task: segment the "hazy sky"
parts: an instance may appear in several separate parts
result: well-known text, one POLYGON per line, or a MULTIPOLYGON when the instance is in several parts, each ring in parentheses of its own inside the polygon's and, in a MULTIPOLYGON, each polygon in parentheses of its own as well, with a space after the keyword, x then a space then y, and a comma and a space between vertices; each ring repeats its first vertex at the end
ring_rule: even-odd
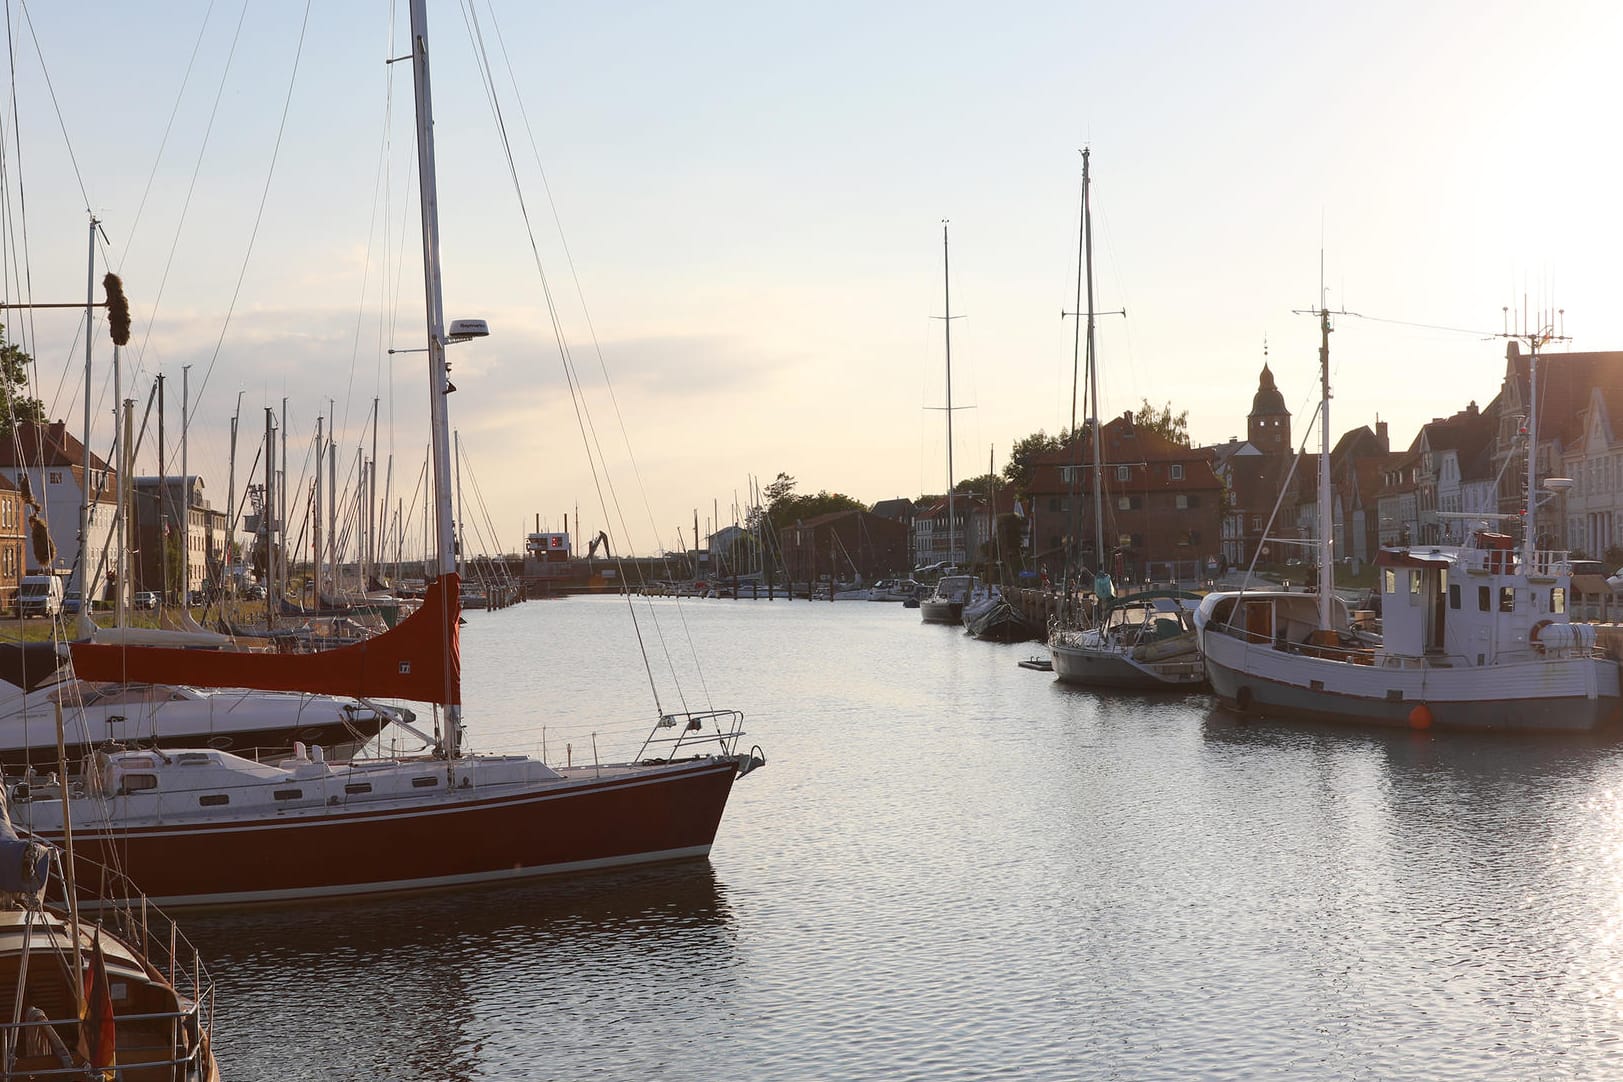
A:
MULTIPOLYGON (((1294 310, 1317 303, 1321 245, 1331 306, 1349 309, 1332 341, 1335 431, 1383 418, 1404 445, 1424 420, 1492 399, 1503 373, 1502 307, 1563 308, 1572 350, 1623 348, 1614 59, 1623 9, 1611 3, 1083 4, 576 5, 481 3, 476 10, 436 3, 431 10, 447 315, 488 318, 491 338, 454 347, 452 415, 472 467, 462 478, 471 523, 475 482, 496 534, 469 547, 516 549, 536 516, 558 529, 565 513, 643 552, 691 541, 693 513, 730 523, 735 495, 779 472, 868 501, 945 487, 943 313, 941 219, 951 221, 954 396, 956 476, 978 475, 1016 439, 1069 420, 1075 271, 1081 145, 1093 147, 1096 307, 1128 311, 1099 321, 1104 412, 1170 400, 1202 443, 1242 434, 1264 349, 1300 430, 1316 400, 1317 324, 1294 310), (613 490, 595 481, 545 299, 550 290, 613 490), (521 205, 476 60, 483 42, 522 194, 521 205)), ((409 77, 403 12, 384 4, 311 4, 168 3, 12 7, 15 102, 4 118, 9 295, 68 302, 84 296, 87 206, 105 223, 100 255, 122 273, 137 315, 124 388, 143 405, 155 372, 169 377, 171 462, 178 458, 181 367, 192 366, 192 465, 224 505, 228 420, 242 398, 239 480, 254 459, 265 407, 288 397, 292 481, 299 485, 316 416, 335 401, 346 475, 374 396, 381 397, 397 495, 410 502, 425 451, 425 383, 419 347, 423 332, 409 77)), ((76 315, 40 315, 7 323, 37 358, 40 396, 79 429, 83 347, 76 315)), ((101 327, 92 395, 100 449, 111 440, 110 353, 101 327)), ((150 437, 141 472, 158 468, 150 437)))

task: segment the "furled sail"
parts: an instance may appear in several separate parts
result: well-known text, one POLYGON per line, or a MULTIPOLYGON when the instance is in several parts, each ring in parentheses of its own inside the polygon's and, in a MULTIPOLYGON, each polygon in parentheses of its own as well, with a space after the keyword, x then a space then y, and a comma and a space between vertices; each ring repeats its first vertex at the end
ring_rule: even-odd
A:
POLYGON ((76 677, 96 681, 179 684, 202 687, 233 687, 359 697, 397 698, 444 704, 460 704, 459 610, 460 584, 458 575, 448 572, 428 587, 423 606, 389 631, 354 645, 308 654, 254 653, 76 642, 69 645, 76 677))

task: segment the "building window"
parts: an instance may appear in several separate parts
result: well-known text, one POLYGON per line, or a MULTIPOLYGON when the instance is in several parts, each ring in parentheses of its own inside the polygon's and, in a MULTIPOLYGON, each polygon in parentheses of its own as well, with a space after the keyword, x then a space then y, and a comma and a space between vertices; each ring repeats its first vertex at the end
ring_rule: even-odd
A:
POLYGON ((1117 481, 1127 481, 1131 480, 1131 466, 1122 465, 1117 467, 1116 475, 1117 481))
POLYGON ((1189 506, 1189 496, 1181 494, 1175 494, 1174 501, 1176 509, 1183 510, 1187 509, 1189 506))
POLYGON ((60 471, 49 471, 48 476, 48 483, 54 485, 60 485, 63 481, 63 473, 60 471))
POLYGON ((1172 480, 1180 480, 1184 479, 1184 468, 1182 464, 1172 464, 1170 467, 1170 476, 1172 480))
POLYGON ((1131 498, 1127 496, 1120 496, 1118 499, 1118 510, 1126 511, 1131 509, 1131 498))

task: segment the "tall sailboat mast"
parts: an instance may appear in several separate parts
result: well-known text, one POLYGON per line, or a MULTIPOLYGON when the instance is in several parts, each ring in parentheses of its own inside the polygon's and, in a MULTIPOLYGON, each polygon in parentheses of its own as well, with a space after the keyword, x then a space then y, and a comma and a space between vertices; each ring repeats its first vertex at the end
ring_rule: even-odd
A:
POLYGON ((1087 322, 1087 366, 1089 382, 1089 419, 1092 432, 1095 553, 1095 575, 1107 573, 1109 569, 1104 546, 1102 481, 1103 461, 1101 427, 1099 413, 1098 368, 1095 341, 1096 318, 1093 287, 1089 164, 1090 148, 1083 148, 1083 224, 1086 278, 1087 322))
MULTIPOLYGON (((453 617, 442 634, 450 636, 456 610, 455 553, 451 499, 449 487, 450 463, 448 408, 446 398, 450 389, 446 370, 442 286, 439 245, 437 191, 427 36, 426 0, 411 0, 410 9, 419 166, 425 297, 435 507, 436 573, 453 617)), ((460 690, 453 686, 453 666, 447 666, 443 700, 446 705, 445 752, 454 759, 460 750, 461 729, 460 690)), ((443 645, 448 656, 453 644, 448 640, 443 645)))
POLYGON ((954 556, 955 546, 954 532, 955 522, 954 505, 953 434, 953 422, 951 354, 950 264, 948 242, 948 222, 943 220, 944 313, 946 392, 947 478, 948 530, 947 561, 956 564, 954 556))
POLYGON ((1321 334, 1321 405, 1320 412, 1321 452, 1319 458, 1317 507, 1319 540, 1317 548, 1318 577, 1317 582, 1319 628, 1324 631, 1330 631, 1332 610, 1334 558, 1330 455, 1331 445, 1329 367, 1329 336, 1332 331, 1329 312, 1321 296, 1320 316, 1321 334))

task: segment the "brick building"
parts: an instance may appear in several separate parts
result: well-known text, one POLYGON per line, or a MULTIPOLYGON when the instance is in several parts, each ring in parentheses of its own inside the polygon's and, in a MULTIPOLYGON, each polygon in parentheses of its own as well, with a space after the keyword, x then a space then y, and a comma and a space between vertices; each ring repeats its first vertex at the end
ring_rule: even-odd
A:
POLYGON ((1118 577, 1197 580, 1220 552, 1223 488, 1206 451, 1187 446, 1135 424, 1131 412, 1106 422, 1100 430, 1102 461, 1097 472, 1092 462, 1092 438, 1088 429, 1058 451, 1036 456, 1032 463, 1030 527, 1033 550, 1040 566, 1054 579, 1063 571, 1068 553, 1075 565, 1095 570, 1103 564, 1118 577), (1096 473, 1102 477, 1104 560, 1096 553, 1093 486, 1096 473))

